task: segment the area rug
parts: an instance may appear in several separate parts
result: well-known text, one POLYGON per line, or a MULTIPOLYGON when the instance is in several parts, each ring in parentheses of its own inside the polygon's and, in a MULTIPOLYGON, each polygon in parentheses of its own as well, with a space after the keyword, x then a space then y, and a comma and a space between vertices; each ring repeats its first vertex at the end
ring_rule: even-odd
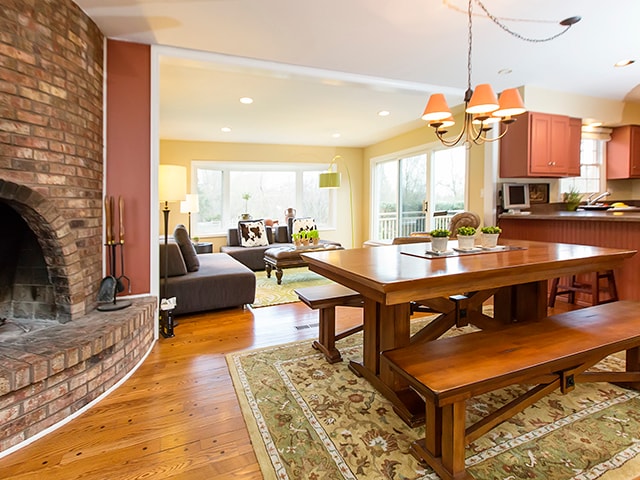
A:
POLYGON ((322 285, 330 283, 328 279, 311 271, 306 267, 287 269, 283 270, 282 284, 278 286, 274 271, 271 274, 271 278, 267 278, 265 271, 256 272, 256 278, 257 280, 255 301, 251 306, 255 308, 260 307, 282 304, 298 301, 298 297, 293 290, 297 288, 322 285))
MULTIPOLYGON (((431 469, 420 464, 408 453, 410 442, 424 436, 424 427, 410 429, 394 413, 390 404, 363 379, 355 376, 347 367, 349 359, 361 360, 361 340, 358 334, 337 343, 346 361, 331 365, 307 341, 227 355, 227 360, 246 423, 265 479, 365 479, 430 480, 439 478, 431 469)), ((578 384, 574 391, 566 395, 552 394, 491 431, 467 447, 466 469, 478 480, 500 479, 581 480, 593 479, 626 480, 638 478, 640 472, 640 397, 638 392, 603 383, 578 384)), ((467 411, 468 421, 473 421, 524 390, 522 386, 513 386, 470 400, 467 411)), ((602 362, 623 369, 621 357, 612 357, 602 362)))

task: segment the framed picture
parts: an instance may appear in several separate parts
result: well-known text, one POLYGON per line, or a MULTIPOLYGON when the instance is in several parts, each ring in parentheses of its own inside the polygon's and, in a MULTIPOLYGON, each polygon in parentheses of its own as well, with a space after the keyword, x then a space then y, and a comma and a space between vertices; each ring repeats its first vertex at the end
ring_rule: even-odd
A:
POLYGON ((549 183, 535 183, 533 184, 529 184, 529 199, 531 204, 549 203, 549 183))

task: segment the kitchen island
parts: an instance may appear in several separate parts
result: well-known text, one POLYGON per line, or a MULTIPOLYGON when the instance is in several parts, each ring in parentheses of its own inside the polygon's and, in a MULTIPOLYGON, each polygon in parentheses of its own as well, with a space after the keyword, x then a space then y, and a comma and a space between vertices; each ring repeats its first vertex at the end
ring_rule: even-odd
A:
MULTIPOLYGON (((498 223, 502 230, 502 238, 566 243, 638 250, 640 246, 640 209, 630 209, 628 210, 587 211, 579 210, 574 212, 564 211, 555 211, 533 212, 528 215, 501 214, 498 223)), ((626 262, 622 267, 615 269, 619 298, 629 300, 640 300, 640 255, 636 254, 626 262)))

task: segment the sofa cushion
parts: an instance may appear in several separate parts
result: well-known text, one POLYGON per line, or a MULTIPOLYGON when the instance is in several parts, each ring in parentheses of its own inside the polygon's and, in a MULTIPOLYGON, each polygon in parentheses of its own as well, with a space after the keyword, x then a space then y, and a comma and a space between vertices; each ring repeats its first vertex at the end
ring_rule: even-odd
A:
POLYGON ((269 241, 266 230, 265 225, 263 220, 252 220, 248 221, 242 221, 238 222, 238 230, 240 237, 241 247, 248 247, 265 246, 269 245, 269 241))
POLYGON ((179 247, 188 271, 193 272, 199 269, 200 265, 195 248, 190 238, 187 230, 185 226, 179 223, 174 231, 174 238, 179 247))
POLYGON ((160 275, 162 279, 165 274, 165 260, 167 263, 167 277, 181 276, 187 274, 187 268, 179 247, 176 243, 171 242, 166 245, 163 243, 160 244, 160 275), (167 253, 167 257, 165 257, 165 248, 167 253))

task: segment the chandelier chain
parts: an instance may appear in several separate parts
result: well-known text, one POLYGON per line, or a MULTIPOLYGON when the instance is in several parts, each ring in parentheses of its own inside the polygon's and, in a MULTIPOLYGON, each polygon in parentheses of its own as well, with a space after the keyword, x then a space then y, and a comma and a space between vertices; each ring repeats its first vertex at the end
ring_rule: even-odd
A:
MULTIPOLYGON (((511 30, 499 20, 496 16, 492 15, 481 1, 482 0, 475 0, 476 2, 482 9, 490 20, 491 20, 502 29, 506 32, 515 37, 521 40, 534 43, 540 43, 550 41, 555 39, 567 32, 571 27, 571 25, 567 25, 565 29, 560 32, 549 37, 543 38, 534 38, 526 37, 518 33, 511 30)), ((471 4, 471 0, 469 3, 471 4)))
POLYGON ((471 89, 472 59, 472 0, 469 0, 468 3, 468 61, 467 65, 468 79, 467 86, 468 90, 471 89))

